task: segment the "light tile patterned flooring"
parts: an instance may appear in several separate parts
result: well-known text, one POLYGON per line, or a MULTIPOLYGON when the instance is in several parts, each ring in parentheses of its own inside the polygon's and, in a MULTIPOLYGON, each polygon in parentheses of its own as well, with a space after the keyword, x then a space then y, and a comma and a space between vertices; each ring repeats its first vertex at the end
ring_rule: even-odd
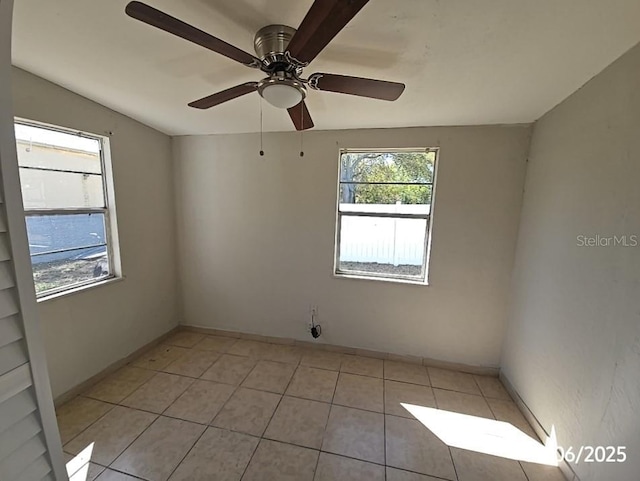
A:
POLYGON ((448 447, 399 404, 403 402, 505 421, 537 438, 497 378, 479 376, 416 365, 312 349, 182 331, 58 409, 58 422, 67 459, 72 481, 128 481, 142 479, 152 481, 239 481, 436 481, 442 479, 454 481, 560 481, 564 479, 557 468, 550 468, 448 447))

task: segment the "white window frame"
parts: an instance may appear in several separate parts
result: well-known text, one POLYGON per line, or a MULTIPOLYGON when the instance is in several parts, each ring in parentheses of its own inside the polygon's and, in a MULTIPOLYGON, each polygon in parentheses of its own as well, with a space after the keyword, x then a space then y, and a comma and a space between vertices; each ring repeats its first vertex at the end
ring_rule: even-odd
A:
POLYGON ((13 122, 18 125, 22 125, 54 131, 86 138, 98 141, 100 146, 101 177, 103 189, 104 203, 105 207, 85 208, 44 208, 36 209, 24 208, 25 222, 28 217, 41 216, 85 214, 104 214, 106 246, 109 268, 109 276, 102 277, 60 287, 37 293, 36 297, 39 302, 82 291, 88 288, 105 284, 123 278, 121 263, 116 217, 115 198, 111 157, 110 140, 108 136, 95 134, 51 124, 16 117, 13 122))
MULTIPOLYGON (((338 164, 334 250, 333 277, 359 279, 422 285, 429 285, 429 267, 432 232, 432 223, 434 210, 439 154, 439 147, 422 147, 418 148, 340 148, 338 155, 338 164), (341 182, 341 160, 343 154, 352 153, 400 153, 404 152, 415 152, 434 153, 434 160, 433 177, 431 182, 402 183, 405 185, 431 185, 431 194, 429 214, 408 214, 377 212, 340 212, 341 184, 352 182, 341 182), (426 219, 426 226, 423 262, 420 278, 414 276, 363 271, 343 270, 339 269, 340 261, 341 225, 343 216, 352 217, 366 217, 408 219, 426 219)), ((379 182, 362 182, 358 184, 375 185, 389 184, 394 185, 398 184, 379 182)))

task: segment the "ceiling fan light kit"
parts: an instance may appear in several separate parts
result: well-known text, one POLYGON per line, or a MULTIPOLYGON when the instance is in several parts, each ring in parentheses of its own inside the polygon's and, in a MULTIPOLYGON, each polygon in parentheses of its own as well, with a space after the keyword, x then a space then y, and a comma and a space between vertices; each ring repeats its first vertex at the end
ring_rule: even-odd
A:
POLYGON ((255 34, 254 47, 257 57, 140 1, 131 1, 124 10, 130 17, 202 46, 251 68, 259 69, 268 76, 256 82, 249 82, 232 87, 189 103, 190 108, 206 109, 256 91, 272 106, 287 110, 296 130, 306 130, 314 126, 305 102, 307 88, 390 101, 396 100, 406 87, 401 83, 325 73, 315 73, 305 80, 302 76, 303 70, 366 4, 369 0, 315 0, 298 29, 278 24, 265 26, 255 34))
POLYGON ((283 109, 288 109, 300 103, 306 96, 306 90, 304 84, 300 81, 291 77, 286 77, 274 76, 262 80, 258 84, 258 93, 270 104, 275 107, 283 109))

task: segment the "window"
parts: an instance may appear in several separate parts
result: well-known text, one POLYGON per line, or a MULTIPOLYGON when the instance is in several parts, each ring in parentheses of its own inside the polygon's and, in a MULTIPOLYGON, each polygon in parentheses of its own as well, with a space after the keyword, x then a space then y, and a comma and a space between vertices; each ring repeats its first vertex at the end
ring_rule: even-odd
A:
POLYGON ((16 121, 15 130, 20 178, 34 281, 37 296, 42 297, 118 276, 117 255, 114 251, 116 230, 110 174, 107 138, 29 122, 16 121))
POLYGON ((335 261, 335 275, 394 280, 425 284, 427 279, 428 249, 437 149, 407 149, 390 151, 341 150, 338 192, 335 261))

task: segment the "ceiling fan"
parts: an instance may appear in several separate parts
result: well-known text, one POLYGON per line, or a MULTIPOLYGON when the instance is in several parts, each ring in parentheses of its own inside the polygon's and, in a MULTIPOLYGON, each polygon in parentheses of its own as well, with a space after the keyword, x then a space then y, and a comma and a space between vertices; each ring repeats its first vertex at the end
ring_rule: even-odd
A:
POLYGON ((311 129, 314 125, 304 101, 308 88, 390 101, 397 100, 406 86, 401 83, 325 73, 314 73, 306 79, 302 78, 302 71, 368 2, 368 0, 315 0, 297 30, 284 25, 269 25, 262 28, 255 34, 254 45, 257 57, 178 19, 139 1, 132 1, 125 7, 126 14, 133 18, 202 46, 251 68, 259 69, 267 75, 263 80, 241 84, 189 103, 190 108, 207 109, 241 96, 257 91, 270 105, 287 110, 296 130, 311 129))

